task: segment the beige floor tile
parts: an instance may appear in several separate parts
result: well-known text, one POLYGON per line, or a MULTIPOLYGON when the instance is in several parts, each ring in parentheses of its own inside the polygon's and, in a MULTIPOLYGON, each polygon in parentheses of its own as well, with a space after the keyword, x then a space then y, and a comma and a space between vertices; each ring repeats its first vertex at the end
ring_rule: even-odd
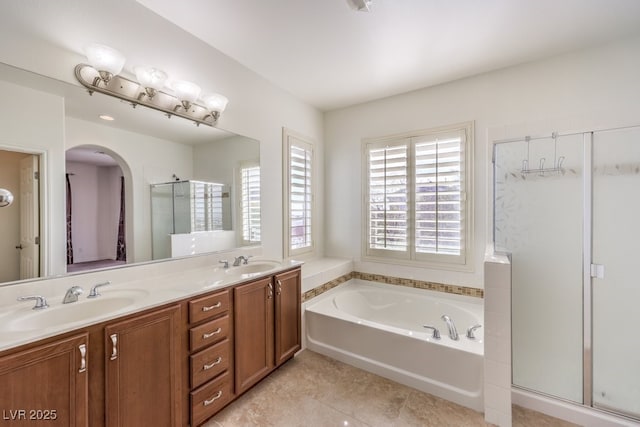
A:
MULTIPOLYGON (((206 423, 204 427, 374 427, 486 427, 483 414, 439 398, 405 386, 310 351, 305 350, 254 387, 206 423)), ((514 406, 514 427, 569 427, 573 424, 514 406)))

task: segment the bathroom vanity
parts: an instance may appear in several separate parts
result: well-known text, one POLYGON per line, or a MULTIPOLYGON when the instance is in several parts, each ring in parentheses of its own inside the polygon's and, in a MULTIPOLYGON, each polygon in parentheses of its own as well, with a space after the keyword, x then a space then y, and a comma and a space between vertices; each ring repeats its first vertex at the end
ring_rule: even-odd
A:
MULTIPOLYGON (((174 293, 163 303, 154 300, 153 307, 140 309, 109 320, 83 326, 49 337, 0 351, 0 418, 6 426, 34 425, 37 421, 46 426, 198 426, 293 356, 301 347, 301 277, 299 265, 288 265, 263 273, 240 274, 229 280, 217 280, 215 287, 187 274, 188 280, 194 283, 187 297, 177 299, 174 293), (202 291, 193 291, 201 282, 208 284, 202 291)), ((115 299, 106 296, 101 303, 106 304, 115 299)), ((84 299, 68 305, 88 303, 84 299)))

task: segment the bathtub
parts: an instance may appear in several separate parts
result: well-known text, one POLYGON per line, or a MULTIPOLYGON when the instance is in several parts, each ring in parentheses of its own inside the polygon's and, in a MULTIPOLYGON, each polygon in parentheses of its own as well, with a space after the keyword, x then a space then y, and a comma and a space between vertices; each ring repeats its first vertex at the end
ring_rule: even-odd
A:
POLYGON ((483 360, 484 344, 482 327, 475 331, 476 340, 466 338, 467 327, 483 323, 483 307, 481 299, 353 279, 307 302, 305 311, 306 341, 309 349, 409 386, 479 411, 483 411, 483 360), (455 322, 460 339, 455 341, 450 338, 445 322, 440 318, 445 313, 455 322), (422 327, 426 324, 439 328, 441 340, 434 339, 430 331, 422 327))

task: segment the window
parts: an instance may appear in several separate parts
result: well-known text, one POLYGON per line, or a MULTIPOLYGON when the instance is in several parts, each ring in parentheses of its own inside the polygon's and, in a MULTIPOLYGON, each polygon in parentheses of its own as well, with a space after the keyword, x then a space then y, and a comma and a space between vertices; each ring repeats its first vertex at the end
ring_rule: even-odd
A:
POLYGON ((314 253, 314 231, 313 172, 314 164, 313 146, 310 141, 284 128, 283 139, 285 143, 285 165, 286 169, 285 202, 286 221, 285 226, 285 258, 306 253, 314 253))
POLYGON ((465 265, 470 249, 471 223, 468 219, 471 211, 470 188, 470 164, 467 160, 470 156, 472 133, 472 124, 468 123, 391 138, 384 138, 364 141, 365 161, 365 212, 366 236, 364 252, 367 258, 406 260, 412 262, 465 265))
POLYGON ((223 184, 192 181, 191 190, 192 190, 191 199, 192 204, 191 215, 192 232, 221 230, 223 229, 222 216, 223 215, 222 208, 223 184))
POLYGON ((242 245, 257 244, 261 243, 261 226, 260 203, 260 166, 256 164, 248 163, 240 165, 240 218, 242 234, 242 245))

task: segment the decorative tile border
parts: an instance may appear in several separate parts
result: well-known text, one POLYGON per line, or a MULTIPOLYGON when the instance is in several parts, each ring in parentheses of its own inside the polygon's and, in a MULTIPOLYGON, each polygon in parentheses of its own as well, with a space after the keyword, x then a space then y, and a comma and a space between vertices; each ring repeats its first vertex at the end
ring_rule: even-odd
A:
POLYGON ((302 296, 302 302, 307 301, 353 278, 358 279, 379 282, 388 284, 415 288, 480 298, 484 297, 484 289, 470 287, 444 284, 382 275, 358 272, 352 272, 305 292, 302 296))
POLYGON ((314 297, 319 295, 353 278, 355 273, 356 272, 350 272, 331 281, 310 290, 306 292, 302 295, 302 302, 306 302, 314 297))

